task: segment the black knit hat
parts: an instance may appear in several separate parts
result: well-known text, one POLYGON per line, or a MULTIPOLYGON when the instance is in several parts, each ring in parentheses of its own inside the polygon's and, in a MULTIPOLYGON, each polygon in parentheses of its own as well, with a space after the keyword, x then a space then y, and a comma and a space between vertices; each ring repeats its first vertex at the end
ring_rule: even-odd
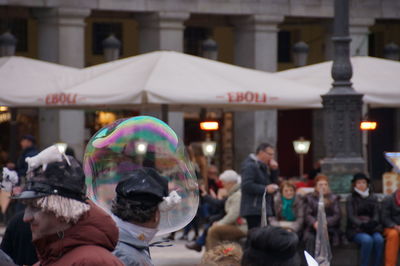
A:
POLYGON ((369 177, 368 177, 363 173, 359 172, 361 173, 358 173, 354 174, 353 178, 351 182, 354 184, 357 180, 360 180, 365 179, 369 185, 370 181, 369 177))
POLYGON ((20 195, 13 197, 15 199, 31 199, 38 198, 50 195, 56 195, 77 200, 84 202, 86 199, 86 193, 85 176, 82 168, 79 162, 74 158, 70 156, 66 156, 61 162, 53 162, 48 164, 44 171, 42 165, 28 173, 28 179, 23 191, 20 195))
POLYGON ((274 263, 287 263, 281 265, 297 265, 296 261, 298 260, 297 253, 297 249, 299 240, 296 233, 288 231, 280 227, 268 226, 267 227, 257 228, 250 231, 248 237, 244 251, 242 265, 265 265, 265 261, 275 265, 274 263))
POLYGON ((142 168, 133 171, 122 181, 117 185, 116 189, 117 199, 122 198, 128 200, 131 204, 153 206, 161 202, 163 198, 168 196, 168 183, 167 179, 161 176, 155 169, 151 168, 142 168))

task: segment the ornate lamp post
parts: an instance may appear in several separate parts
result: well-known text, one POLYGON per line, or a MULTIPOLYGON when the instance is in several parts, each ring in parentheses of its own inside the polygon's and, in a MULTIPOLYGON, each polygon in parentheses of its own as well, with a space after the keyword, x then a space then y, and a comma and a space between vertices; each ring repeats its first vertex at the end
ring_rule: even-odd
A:
POLYGON ((305 42, 301 41, 294 44, 293 47, 294 63, 296 67, 301 67, 306 65, 307 63, 309 48, 309 47, 305 42))
POLYGON ((309 140, 305 140, 302 136, 298 139, 293 141, 293 146, 296 153, 299 154, 300 162, 299 169, 299 177, 302 178, 304 173, 304 155, 308 153, 311 142, 309 140))
POLYGON ((113 61, 118 59, 119 57, 121 45, 121 42, 113 35, 115 34, 111 34, 110 36, 103 40, 102 45, 103 45, 104 57, 107 63, 108 62, 113 61))
POLYGON ((351 79, 352 75, 352 68, 349 53, 349 48, 351 39, 349 36, 349 0, 335 0, 334 31, 334 35, 332 39, 334 44, 334 60, 331 73, 334 80, 331 89, 327 94, 322 95, 324 116, 324 135, 326 150, 326 157, 322 163, 322 172, 328 175, 331 179, 331 187, 334 192, 339 193, 345 193, 349 191, 351 177, 354 173, 363 171, 365 162, 362 156, 361 131, 359 127, 362 116, 362 94, 356 92, 352 87, 351 79))

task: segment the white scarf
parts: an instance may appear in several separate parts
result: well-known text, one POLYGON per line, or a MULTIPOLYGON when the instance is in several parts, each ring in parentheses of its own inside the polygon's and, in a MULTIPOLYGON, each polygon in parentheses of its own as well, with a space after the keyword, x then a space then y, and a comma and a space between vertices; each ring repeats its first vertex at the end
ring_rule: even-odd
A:
POLYGON ((369 195, 369 188, 367 188, 364 192, 356 188, 353 189, 363 198, 367 198, 369 195))
POLYGON ((141 237, 139 236, 143 235, 144 237, 144 242, 149 243, 154 237, 158 231, 158 229, 156 228, 151 228, 139 226, 129 222, 124 221, 118 217, 114 215, 112 215, 112 217, 116 223, 118 227, 125 230, 129 232, 129 233, 133 238, 140 239, 141 237))

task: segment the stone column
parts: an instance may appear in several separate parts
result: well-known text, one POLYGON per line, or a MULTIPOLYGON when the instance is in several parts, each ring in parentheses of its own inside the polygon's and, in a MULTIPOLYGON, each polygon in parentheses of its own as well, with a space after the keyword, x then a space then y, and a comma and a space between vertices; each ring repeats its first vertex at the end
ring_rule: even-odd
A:
POLYGON ((369 27, 375 24, 375 19, 371 18, 351 18, 350 21, 349 31, 351 39, 350 48, 350 56, 368 56, 368 46, 369 42, 368 38, 369 32, 369 27))
MULTIPOLYGON (((189 18, 189 13, 181 12, 156 12, 158 13, 142 14, 135 15, 135 17, 139 24, 139 47, 140 53, 145 53, 160 50, 170 50, 179 52, 183 52, 184 32, 184 21, 189 18)), ((168 112, 168 124, 174 129, 178 136, 183 139, 184 133, 184 117, 183 112, 168 112)), ((156 108, 143 108, 142 114, 150 115, 161 119, 161 107, 156 108)))
MULTIPOLYGON (((283 16, 257 15, 235 18, 232 20, 235 26, 235 64, 242 66, 266 71, 275 72, 277 68, 277 40, 278 24, 284 20, 283 16)), ((234 141, 235 169, 240 171, 240 164, 248 154, 254 152, 258 144, 262 142, 268 142, 276 147, 277 140, 277 110, 264 110, 262 111, 246 111, 234 113, 234 141)))
MULTIPOLYGON (((39 59, 57 63, 73 67, 81 68, 85 66, 84 57, 84 43, 85 19, 90 13, 90 9, 60 8, 53 8, 49 9, 37 9, 33 11, 38 20, 38 49, 39 59)), ((85 146, 85 127, 85 118, 84 111, 80 110, 70 110, 41 108, 39 114, 40 142, 40 147, 43 148, 57 142, 65 142, 74 149, 77 158, 81 161, 85 146)))

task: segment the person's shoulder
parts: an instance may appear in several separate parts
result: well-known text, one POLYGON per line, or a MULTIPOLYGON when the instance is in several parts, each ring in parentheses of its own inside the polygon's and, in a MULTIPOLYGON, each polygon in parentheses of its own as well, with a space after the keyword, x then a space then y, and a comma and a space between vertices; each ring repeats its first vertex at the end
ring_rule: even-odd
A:
POLYGON ((141 262, 143 261, 150 260, 145 253, 144 254, 143 248, 137 248, 131 245, 129 245, 123 242, 118 242, 118 244, 113 252, 114 255, 119 259, 126 265, 132 266, 136 266, 145 265, 141 262))
POLYGON ((341 196, 337 194, 332 193, 331 192, 329 196, 332 201, 340 201, 341 196))
POLYGON ((390 194, 388 195, 387 195, 384 197, 382 202, 388 204, 394 200, 394 194, 390 194))
POLYGON ((96 265, 113 265, 117 266, 124 265, 117 257, 108 250, 100 246, 92 245, 84 245, 77 247, 67 253, 60 259, 59 263, 66 265, 96 265))
POLYGON ((353 193, 351 193, 347 196, 346 201, 346 202, 351 201, 355 198, 354 197, 353 193))

